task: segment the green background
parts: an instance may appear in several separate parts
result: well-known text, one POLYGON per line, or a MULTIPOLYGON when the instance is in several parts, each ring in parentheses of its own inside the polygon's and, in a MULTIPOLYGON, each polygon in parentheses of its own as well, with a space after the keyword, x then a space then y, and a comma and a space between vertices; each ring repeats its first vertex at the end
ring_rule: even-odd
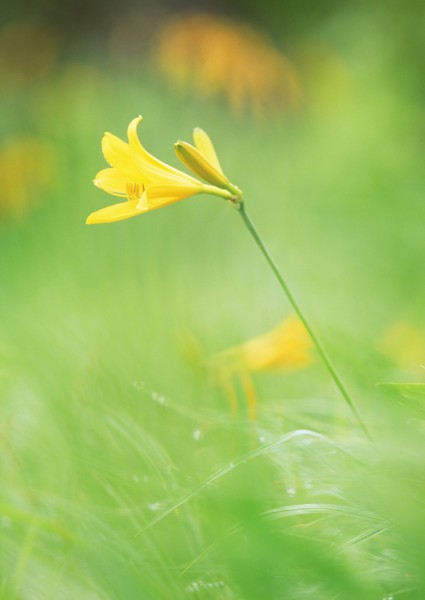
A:
POLYGON ((268 3, 234 3, 231 16, 264 30, 297 68, 304 97, 296 112, 258 121, 247 111, 235 115, 224 98, 200 99, 191 89, 176 91, 157 71, 148 41, 173 7, 161 4, 152 17, 150 5, 88 5, 70 12, 42 2, 29 8, 17 2, 4 16, 5 24, 36 17, 56 34, 56 60, 47 72, 33 78, 26 67, 35 48, 24 48, 22 61, 3 60, 0 129, 3 145, 16 136, 33 136, 47 141, 53 150, 51 186, 40 192, 35 184, 25 215, 0 221, 0 332, 1 598, 10 599, 298 599, 423 598, 425 592, 423 412, 425 352, 407 369, 381 351, 381 339, 393 322, 407 321, 424 337, 424 131, 421 72, 420 4, 268 3), (149 151, 178 167, 172 144, 178 139, 189 140, 194 126, 201 126, 211 135, 226 175, 244 191, 249 212, 348 387, 375 439, 368 443, 320 361, 299 372, 260 373, 254 376, 259 398, 258 420, 250 423, 239 388, 240 414, 232 416, 223 391, 212 386, 204 365, 213 354, 269 330, 292 311, 237 213, 217 197, 199 196, 131 220, 109 225, 85 226, 86 215, 114 200, 91 184, 96 172, 105 166, 99 143, 105 129, 125 139, 126 126, 141 112, 140 138, 149 151), (141 31, 140 54, 118 56, 107 49, 110 31, 123 12, 138 9, 147 17, 146 42, 141 31), (324 54, 305 53, 309 47, 325 47, 324 54))

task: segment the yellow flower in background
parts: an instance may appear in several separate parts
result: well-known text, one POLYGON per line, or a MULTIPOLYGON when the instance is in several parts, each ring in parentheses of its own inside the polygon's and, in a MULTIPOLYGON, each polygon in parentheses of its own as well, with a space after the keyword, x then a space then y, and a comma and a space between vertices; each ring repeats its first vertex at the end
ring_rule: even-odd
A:
POLYGON ((268 117, 292 110, 298 106, 300 101, 300 88, 297 74, 290 61, 271 44, 269 40, 256 29, 233 22, 211 15, 199 13, 193 13, 170 20, 162 27, 154 50, 161 69, 169 80, 175 85, 184 89, 191 88, 201 97, 223 97, 235 112, 240 113, 246 110, 258 117, 268 117))
POLYGON ((111 167, 100 171, 96 176, 94 182, 96 186, 113 195, 126 200, 107 207, 90 214, 86 221, 88 224, 112 222, 130 218, 173 203, 193 195, 203 193, 213 194, 226 199, 231 199, 233 195, 230 191, 202 183, 193 177, 161 161, 152 155, 141 145, 137 133, 137 127, 143 117, 140 116, 132 120, 128 128, 128 143, 109 133, 105 134, 102 141, 102 150, 105 158, 111 167))
POLYGON ((250 374, 256 372, 282 370, 295 370, 307 367, 313 362, 312 349, 312 342, 304 326, 297 317, 291 316, 282 321, 276 328, 264 334, 254 338, 240 345, 235 346, 216 355, 211 362, 211 368, 219 384, 225 390, 233 410, 237 411, 237 395, 235 387, 235 380, 240 382, 247 401, 249 418, 255 419, 256 415, 257 398, 254 385, 250 374))
POLYGON ((421 329, 408 322, 399 320, 395 322, 388 327, 380 341, 379 347, 382 353, 389 358, 399 369, 413 372, 422 373, 422 367, 425 363, 425 334, 421 329))
POLYGON ((14 218, 19 219, 23 218, 27 213, 41 198, 50 188, 55 178, 56 171, 53 150, 47 141, 32 137, 14 137, 5 141, 0 149, 0 219, 14 218))
POLYGON ((255 337, 244 343, 226 350, 215 357, 222 363, 232 365, 236 364, 245 368, 250 371, 289 370, 305 367, 312 362, 311 350, 312 343, 304 326, 297 317, 291 316, 282 321, 276 328, 262 335, 255 337))

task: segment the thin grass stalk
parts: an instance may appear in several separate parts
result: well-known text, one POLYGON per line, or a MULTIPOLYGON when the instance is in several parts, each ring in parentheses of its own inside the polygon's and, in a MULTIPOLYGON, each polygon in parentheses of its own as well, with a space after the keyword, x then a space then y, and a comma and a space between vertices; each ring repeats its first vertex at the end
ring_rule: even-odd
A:
POLYGON ((368 439, 372 441, 372 438, 362 418, 354 401, 351 397, 326 352, 320 341, 314 332, 307 318, 289 288, 270 253, 245 209, 244 202, 241 202, 234 205, 238 211, 245 225, 255 241, 273 272, 281 287, 285 293, 293 309, 303 324, 311 339, 321 359, 344 399, 350 408, 368 439))

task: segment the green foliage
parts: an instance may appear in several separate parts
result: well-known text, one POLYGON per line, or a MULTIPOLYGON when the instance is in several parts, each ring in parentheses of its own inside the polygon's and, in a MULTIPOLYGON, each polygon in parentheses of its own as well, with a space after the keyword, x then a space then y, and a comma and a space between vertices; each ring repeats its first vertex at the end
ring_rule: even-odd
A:
POLYGON ((338 599, 423 598, 425 593, 424 438, 424 389, 420 372, 404 372, 380 351, 380 339, 389 324, 401 318, 420 324, 424 293, 423 197, 420 192, 422 140, 417 132, 417 112, 391 80, 371 69, 352 68, 351 92, 338 107, 313 95, 300 117, 271 124, 236 121, 220 106, 174 95, 152 76, 131 77, 100 67, 95 78, 64 64, 59 72, 27 95, 4 99, 4 116, 26 106, 23 118, 3 122, 5 136, 28 132, 41 135, 56 148, 56 184, 20 222, 6 221, 0 227, 2 325, 0 339, 1 578, 0 596, 6 600, 49 599, 115 600, 150 599, 338 599), (123 138, 129 120, 141 112, 145 117, 139 134, 148 149, 173 164, 172 142, 189 137, 193 125, 202 126, 212 135, 226 173, 244 190, 251 213, 340 371, 376 441, 368 443, 319 363, 300 372, 255 374, 259 403, 258 421, 248 422, 241 393, 239 415, 232 415, 223 392, 212 385, 204 364, 212 354, 267 330, 290 312, 287 303, 232 209, 218 198, 197 197, 124 223, 86 227, 86 214, 109 203, 109 198, 90 184, 97 170, 104 166, 99 143, 105 128, 123 138), (380 381, 407 381, 414 382, 374 385, 380 381))

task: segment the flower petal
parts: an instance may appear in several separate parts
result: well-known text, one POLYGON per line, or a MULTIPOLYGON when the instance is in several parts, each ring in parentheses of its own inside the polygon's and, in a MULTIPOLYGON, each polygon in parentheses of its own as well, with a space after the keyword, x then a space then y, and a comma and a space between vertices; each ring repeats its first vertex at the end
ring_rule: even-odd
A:
POLYGON ((129 146, 134 155, 143 166, 142 168, 151 181, 161 179, 165 181, 171 181, 175 180, 180 182, 196 184, 198 183, 196 179, 161 161, 149 153, 142 145, 139 140, 137 132, 137 128, 143 117, 140 116, 133 119, 128 126, 128 132, 129 146))
POLYGON ((138 199, 134 200, 123 202, 106 207, 90 214, 86 221, 87 224, 94 224, 114 222, 130 218, 146 212, 138 208, 138 199))
POLYGON ((181 197, 177 196, 173 196, 167 197, 162 196, 161 198, 151 199, 152 200, 147 200, 147 207, 148 205, 147 211, 149 211, 164 207, 177 202, 181 200, 181 197))
POLYGON ((95 186, 113 195, 124 197, 127 197, 128 180, 121 171, 115 168, 108 168, 98 172, 93 182, 95 186))
POLYGON ((134 160, 129 144, 124 142, 114 135, 106 132, 102 140, 102 150, 105 158, 110 165, 120 171, 132 180, 134 180, 142 182, 143 176, 143 171, 140 170, 138 162, 134 160))
POLYGON ((115 168, 131 181, 135 181, 145 186, 153 181, 160 179, 164 180, 164 177, 168 181, 170 175, 165 171, 152 166, 142 153, 136 153, 131 146, 114 135, 106 132, 102 140, 102 150, 106 160, 114 168, 115 168))
POLYGON ((155 184, 148 187, 146 191, 148 202, 159 199, 162 197, 176 197, 179 199, 183 199, 201 192, 203 191, 203 187, 201 183, 197 186, 183 185, 168 184, 170 185, 159 184, 155 184))
POLYGON ((153 185, 148 187, 139 203, 139 208, 146 206, 148 210, 153 210, 179 201, 203 191, 202 185, 199 185, 197 190, 192 186, 160 185, 153 185))
POLYGON ((207 158, 220 173, 224 175, 223 171, 220 164, 216 153, 214 147, 210 138, 205 131, 198 127, 196 127, 193 132, 193 137, 196 148, 207 158))

